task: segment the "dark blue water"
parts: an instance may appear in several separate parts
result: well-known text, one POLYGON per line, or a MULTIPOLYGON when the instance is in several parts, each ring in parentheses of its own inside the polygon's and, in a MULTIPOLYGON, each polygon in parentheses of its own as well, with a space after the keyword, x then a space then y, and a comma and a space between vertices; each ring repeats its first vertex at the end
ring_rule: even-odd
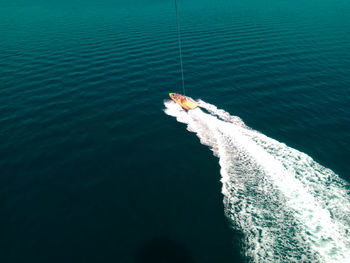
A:
MULTIPOLYGON (((63 1, 15 1, 0 2, 0 203, 1 215, 0 262, 238 262, 255 259, 246 251, 255 251, 245 240, 246 230, 232 221, 223 202, 222 186, 219 161, 205 145, 200 144, 196 134, 186 131, 186 127, 163 113, 169 92, 181 92, 175 13, 173 1, 63 1)), ((189 96, 205 101, 241 118, 248 126, 307 155, 346 181, 350 181, 349 159, 350 155, 350 2, 345 0, 297 1, 181 1, 179 5, 186 92, 189 96)), ((273 223, 282 226, 283 221, 273 223)), ((262 237, 261 244, 268 240, 262 237)))

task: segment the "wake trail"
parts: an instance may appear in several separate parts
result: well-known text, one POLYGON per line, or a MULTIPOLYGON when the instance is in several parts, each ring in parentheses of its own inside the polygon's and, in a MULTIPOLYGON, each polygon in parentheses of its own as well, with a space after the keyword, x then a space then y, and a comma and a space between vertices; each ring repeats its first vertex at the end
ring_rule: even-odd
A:
POLYGON ((251 262, 350 262, 350 196, 349 185, 332 171, 320 165, 307 155, 262 134, 246 126, 239 117, 233 116, 211 104, 198 100, 199 108, 187 112, 174 102, 170 101, 165 102, 165 113, 176 118, 180 122, 186 124, 189 131, 196 133, 201 143, 208 146, 219 159, 221 170, 222 192, 224 196, 225 214, 230 220, 233 227, 244 234, 243 252, 251 262))

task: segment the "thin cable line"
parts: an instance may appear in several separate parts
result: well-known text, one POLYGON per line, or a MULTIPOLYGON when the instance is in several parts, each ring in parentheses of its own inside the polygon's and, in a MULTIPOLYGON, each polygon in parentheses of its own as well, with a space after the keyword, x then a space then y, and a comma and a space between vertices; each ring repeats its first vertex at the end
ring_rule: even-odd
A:
POLYGON ((182 56, 181 39, 180 27, 178 13, 178 9, 177 0, 175 0, 176 16, 177 27, 178 39, 179 47, 180 65, 181 69, 182 83, 183 94, 186 95, 185 93, 184 76, 183 67, 182 56))

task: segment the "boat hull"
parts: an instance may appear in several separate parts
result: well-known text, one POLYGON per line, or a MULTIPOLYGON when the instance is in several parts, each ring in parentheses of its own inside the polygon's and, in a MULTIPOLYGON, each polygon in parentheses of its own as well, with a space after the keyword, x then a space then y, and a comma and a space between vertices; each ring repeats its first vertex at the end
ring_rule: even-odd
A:
POLYGON ((197 102, 196 102, 191 98, 180 94, 174 93, 169 93, 170 98, 175 102, 181 106, 183 108, 187 110, 191 110, 197 108, 198 106, 197 102))

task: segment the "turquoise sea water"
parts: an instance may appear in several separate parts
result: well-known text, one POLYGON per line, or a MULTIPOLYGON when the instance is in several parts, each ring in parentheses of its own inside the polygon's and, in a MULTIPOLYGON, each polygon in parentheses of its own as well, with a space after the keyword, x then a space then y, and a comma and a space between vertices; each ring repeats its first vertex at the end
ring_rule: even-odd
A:
POLYGON ((200 100, 201 110, 185 113, 168 100, 168 92, 181 92, 174 1, 36 1, 32 2, 15 0, 0 2, 0 204, 1 214, 0 261, 5 262, 270 262, 278 261, 347 262, 349 255, 350 169, 348 165, 350 155, 350 2, 345 0, 297 1, 227 1, 178 1, 182 36, 186 94, 200 100))

